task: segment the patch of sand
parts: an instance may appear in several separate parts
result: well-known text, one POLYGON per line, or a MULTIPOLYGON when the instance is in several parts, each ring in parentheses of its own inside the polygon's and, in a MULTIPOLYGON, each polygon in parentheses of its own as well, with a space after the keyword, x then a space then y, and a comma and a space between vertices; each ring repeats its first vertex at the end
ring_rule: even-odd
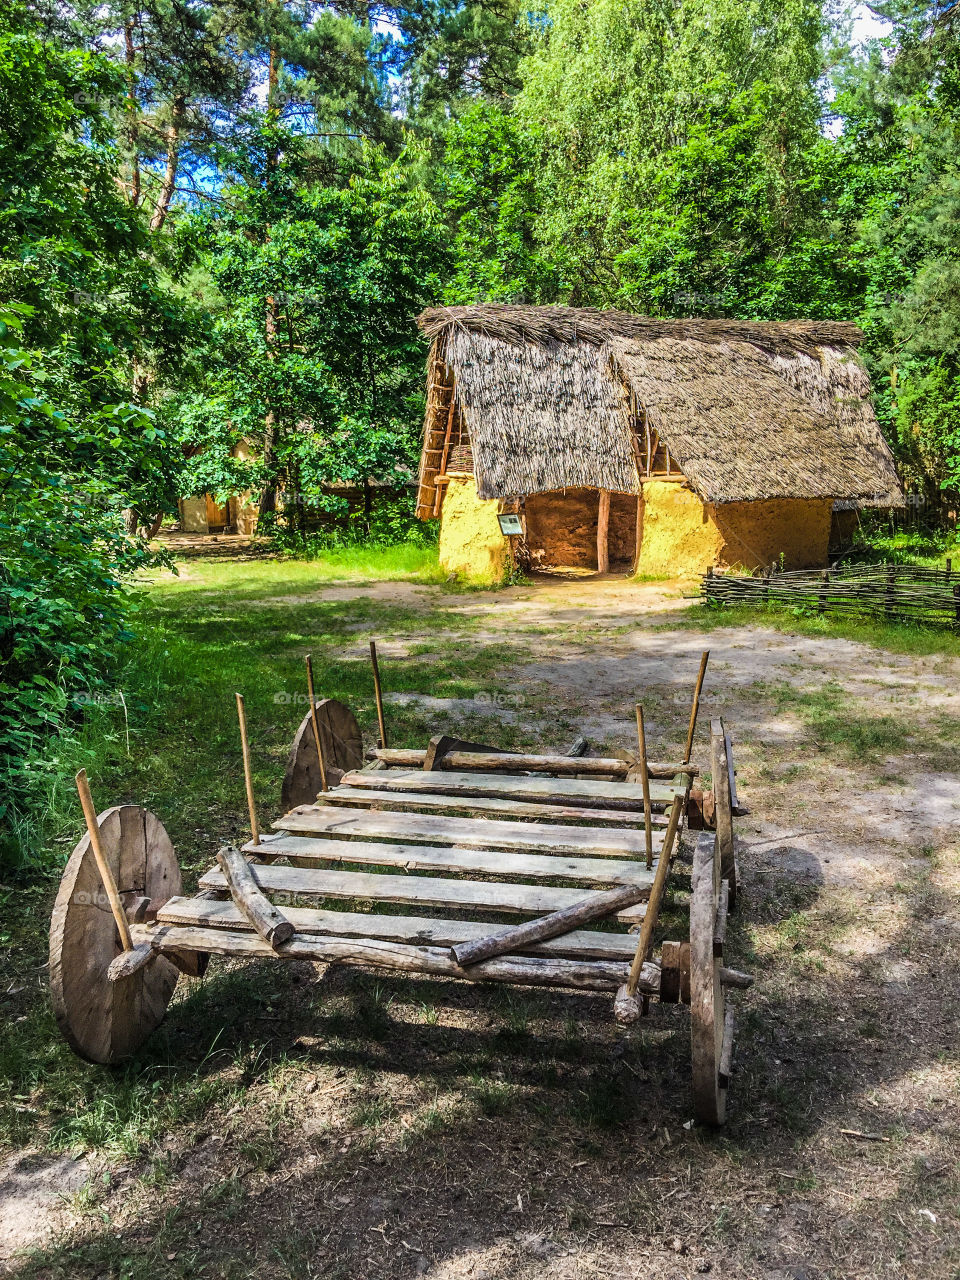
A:
POLYGON ((89 1164, 86 1159, 63 1155, 53 1157, 32 1152, 19 1152, 0 1165, 0 1270, 14 1269, 11 1264, 16 1254, 40 1245, 68 1226, 72 1216, 68 1204, 69 1197, 82 1189, 89 1177, 89 1164))

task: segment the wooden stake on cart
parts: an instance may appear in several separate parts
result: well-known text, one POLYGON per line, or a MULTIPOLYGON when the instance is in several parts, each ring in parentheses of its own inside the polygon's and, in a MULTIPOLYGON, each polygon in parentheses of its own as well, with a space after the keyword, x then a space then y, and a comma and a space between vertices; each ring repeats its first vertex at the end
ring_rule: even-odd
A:
POLYGON ((651 945, 653 932, 658 919, 663 893, 669 873, 676 836, 684 801, 679 794, 674 800, 664 841, 659 857, 654 882, 651 888, 634 958, 627 983, 617 991, 614 1007, 615 1016, 618 1021, 628 1023, 635 1021, 640 1016, 640 1008, 636 996, 644 963, 651 945))
POLYGON ((253 844, 259 846, 261 842, 254 795, 250 751, 247 733, 243 695, 237 692, 236 699, 241 739, 245 784, 253 844))
POLYGON ((370 640, 370 650, 378 718, 380 741, 380 746, 384 749, 388 747, 386 736, 381 686, 376 647, 376 641, 370 640))
POLYGON ((710 651, 708 650, 703 652, 696 684, 688 729, 684 758, 684 764, 689 764, 692 751, 702 689, 706 672, 710 651))
POLYGON ((308 693, 312 726, 318 758, 322 793, 328 791, 328 786, 324 755, 322 747, 316 709, 316 705, 312 667, 312 655, 306 655, 306 662, 308 693))
POLYGON ((646 865, 648 869, 652 867, 653 859, 651 805, 650 794, 648 760, 646 746, 643 710, 641 705, 637 703, 636 708, 637 726, 643 798, 644 821, 646 853, 646 865))
POLYGON ((133 944, 129 927, 113 874, 102 849, 99 826, 86 772, 82 768, 77 774, 75 779, 88 832, 90 844, 118 931, 124 952, 133 951, 133 944))

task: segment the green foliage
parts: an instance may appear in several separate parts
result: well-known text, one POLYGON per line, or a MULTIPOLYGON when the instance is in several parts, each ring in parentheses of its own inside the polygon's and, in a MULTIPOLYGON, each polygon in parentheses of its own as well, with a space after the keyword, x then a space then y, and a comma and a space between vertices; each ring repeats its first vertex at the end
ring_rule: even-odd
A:
POLYGON ((308 509, 336 512, 342 501, 327 491, 331 484, 363 486, 370 477, 382 482, 402 482, 415 470, 423 410, 423 352, 414 324, 416 313, 439 293, 445 236, 437 207, 425 191, 407 185, 402 168, 368 149, 359 168, 342 187, 307 187, 296 173, 296 138, 287 138, 285 167, 270 188, 234 186, 217 212, 197 218, 196 235, 223 305, 215 324, 204 386, 185 403, 183 442, 196 451, 185 482, 186 491, 251 489, 280 495, 279 519, 291 532, 302 533, 308 509), (242 445, 253 454, 246 463, 232 457, 242 445))
POLYGON ((404 546, 408 548, 422 549, 435 547, 439 534, 439 520, 421 521, 415 517, 410 494, 385 498, 372 489, 369 509, 351 508, 345 499, 330 495, 322 495, 327 502, 341 501, 344 510, 325 520, 321 528, 310 528, 301 532, 282 525, 274 534, 274 545, 287 552, 311 558, 325 555, 328 551, 362 547, 374 551, 383 548, 404 546))
MULTIPOLYGON (((131 398, 137 361, 172 370, 182 359, 187 333, 185 319, 165 288, 145 230, 116 184, 115 155, 100 104, 120 92, 118 73, 102 58, 80 51, 63 52, 38 39, 29 29, 14 30, 0 17, 0 188, 5 194, 0 213, 0 301, 27 303, 25 342, 49 353, 47 380, 61 407, 68 411, 131 398)), ((146 498, 162 505, 162 485, 142 475, 146 498)))
POLYGON ((541 303, 553 301, 564 289, 559 268, 538 246, 533 232, 543 197, 535 177, 537 138, 509 114, 493 104, 477 103, 467 109, 449 131, 444 166, 445 213, 456 227, 455 268, 446 289, 446 300, 452 304, 485 301, 541 303))
POLYGON ((504 102, 520 89, 519 61, 530 50, 531 36, 527 10, 515 0, 483 0, 479 3, 465 3, 461 0, 429 0, 413 9, 397 9, 395 22, 402 33, 403 49, 395 65, 403 68, 405 85, 401 99, 411 119, 442 138, 449 125, 450 116, 481 102, 504 102))
MULTIPOLYGON (((627 0, 594 0, 586 7, 577 0, 555 0, 542 27, 537 51, 521 65, 523 88, 517 99, 517 113, 543 139, 538 170, 545 201, 538 231, 552 254, 563 254, 575 301, 609 305, 626 300, 619 257, 633 247, 637 229, 655 203, 664 163, 713 126, 756 85, 764 86, 762 129, 751 134, 751 164, 772 170, 762 183, 765 193, 772 182, 784 181, 785 157, 794 147, 794 136, 809 130, 818 113, 814 81, 819 74, 824 22, 819 4, 804 0, 775 3, 770 0, 627 0)), ((733 162, 743 159, 743 139, 723 144, 733 162)), ((706 199, 736 200, 736 193, 710 192, 706 199)), ((648 243, 640 261, 654 250, 648 243)))
POLYGON ((676 315, 729 314, 761 319, 845 315, 852 285, 857 283, 846 244, 830 235, 828 182, 819 167, 821 145, 814 118, 792 119, 787 129, 784 107, 774 86, 757 81, 740 94, 723 81, 705 89, 719 104, 690 128, 687 142, 664 154, 652 182, 647 206, 627 216, 633 243, 614 260, 623 295, 636 309, 676 315))
POLYGON ((899 454, 907 479, 922 498, 937 505, 941 494, 960 496, 957 402, 960 367, 960 229, 960 200, 955 159, 960 141, 960 95, 957 90, 960 61, 956 34, 948 28, 926 27, 927 17, 920 11, 894 29, 899 52, 893 62, 877 54, 848 68, 841 78, 838 104, 844 129, 837 143, 838 172, 847 205, 855 213, 856 246, 867 278, 861 308, 878 395, 878 412, 899 454))
POLYGON ((896 423, 902 465, 921 493, 926 483, 939 490, 960 491, 960 387, 954 363, 946 356, 936 360, 919 361, 906 359, 900 371, 901 382, 895 398, 896 423))
POLYGON ((154 557, 124 535, 113 477, 125 468, 148 464, 159 438, 151 417, 132 405, 102 406, 88 412, 82 422, 67 416, 46 397, 47 372, 42 358, 15 345, 27 308, 0 313, 0 530, 0 856, 7 852, 16 821, 45 793, 49 777, 58 767, 57 756, 42 752, 49 739, 81 720, 83 709, 105 691, 119 644, 129 636, 127 625, 130 601, 124 580, 154 557))
POLYGON ((0 855, 9 854, 22 823, 40 806, 61 766, 55 741, 65 742, 110 691, 107 685, 129 631, 129 577, 152 559, 143 545, 124 536, 124 508, 143 514, 172 507, 178 461, 154 415, 133 403, 138 369, 173 367, 185 337, 182 309, 170 298, 144 227, 115 183, 115 156, 101 104, 121 91, 118 73, 100 56, 43 42, 20 13, 0 18, 0 307, 0 855))

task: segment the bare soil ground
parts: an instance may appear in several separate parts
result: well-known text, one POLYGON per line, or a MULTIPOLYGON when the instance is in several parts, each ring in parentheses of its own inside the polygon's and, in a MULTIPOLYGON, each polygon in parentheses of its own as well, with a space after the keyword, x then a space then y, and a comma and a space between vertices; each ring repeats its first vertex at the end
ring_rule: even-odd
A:
MULTIPOLYGON (((353 601, 357 595, 429 614, 430 627, 381 641, 382 656, 462 661, 495 648, 501 659, 474 698, 445 699, 424 688, 437 729, 476 721, 558 749, 580 728, 596 753, 632 745, 634 701, 643 701, 656 756, 677 755, 700 651, 712 650, 696 756, 703 764, 706 720, 720 714, 733 733, 740 796, 751 812, 738 822, 743 901, 733 929, 732 962, 757 976, 740 1003, 736 1069, 725 1130, 708 1133, 690 1122, 688 1020, 682 1008, 659 1007, 634 1031, 615 1029, 607 999, 550 992, 511 992, 306 965, 213 966, 205 983, 183 984, 152 1062, 161 1090, 182 1085, 184 1105, 167 1132, 129 1156, 92 1151, 98 1171, 66 1205, 17 1181, 19 1164, 0 1169, 0 1205, 28 1204, 36 1239, 55 1231, 44 1253, 13 1258, 8 1240, 30 1245, 30 1232, 0 1232, 11 1275, 63 1277, 322 1277, 326 1280, 586 1280, 673 1280, 707 1274, 730 1280, 943 1280, 960 1275, 960 1071, 956 974, 960 957, 960 660, 893 653, 835 637, 792 635, 759 626, 691 630, 679 586, 590 579, 465 595, 403 583, 325 588, 312 599, 353 601)), ((666 935, 682 937, 682 902, 666 914, 666 935)), ((361 658, 368 633, 359 631, 342 656, 361 658)), ((397 712, 410 700, 408 691, 389 695, 397 712)))

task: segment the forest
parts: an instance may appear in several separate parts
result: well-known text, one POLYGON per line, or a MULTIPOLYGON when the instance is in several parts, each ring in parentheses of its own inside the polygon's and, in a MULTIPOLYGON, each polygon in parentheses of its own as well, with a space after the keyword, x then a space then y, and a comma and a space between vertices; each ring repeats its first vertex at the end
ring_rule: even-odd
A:
MULTIPOLYGON (((960 53, 952 4, 875 3, 880 37, 857 42, 849 10, 809 0, 557 0, 535 10, 512 0, 413 0, 408 4, 297 0, 12 0, 0 19, 0 825, 8 831, 47 797, 53 768, 43 746, 76 728, 136 629, 135 576, 157 559, 146 535, 186 495, 253 492, 263 531, 294 555, 310 553, 304 510, 337 507, 331 484, 402 480, 415 470, 423 418, 425 349, 414 320, 426 305, 504 301, 618 308, 654 316, 853 320, 862 327, 879 415, 915 507, 936 526, 960 496, 960 53)), ((429 536, 401 504, 339 535, 370 543, 429 536)))

